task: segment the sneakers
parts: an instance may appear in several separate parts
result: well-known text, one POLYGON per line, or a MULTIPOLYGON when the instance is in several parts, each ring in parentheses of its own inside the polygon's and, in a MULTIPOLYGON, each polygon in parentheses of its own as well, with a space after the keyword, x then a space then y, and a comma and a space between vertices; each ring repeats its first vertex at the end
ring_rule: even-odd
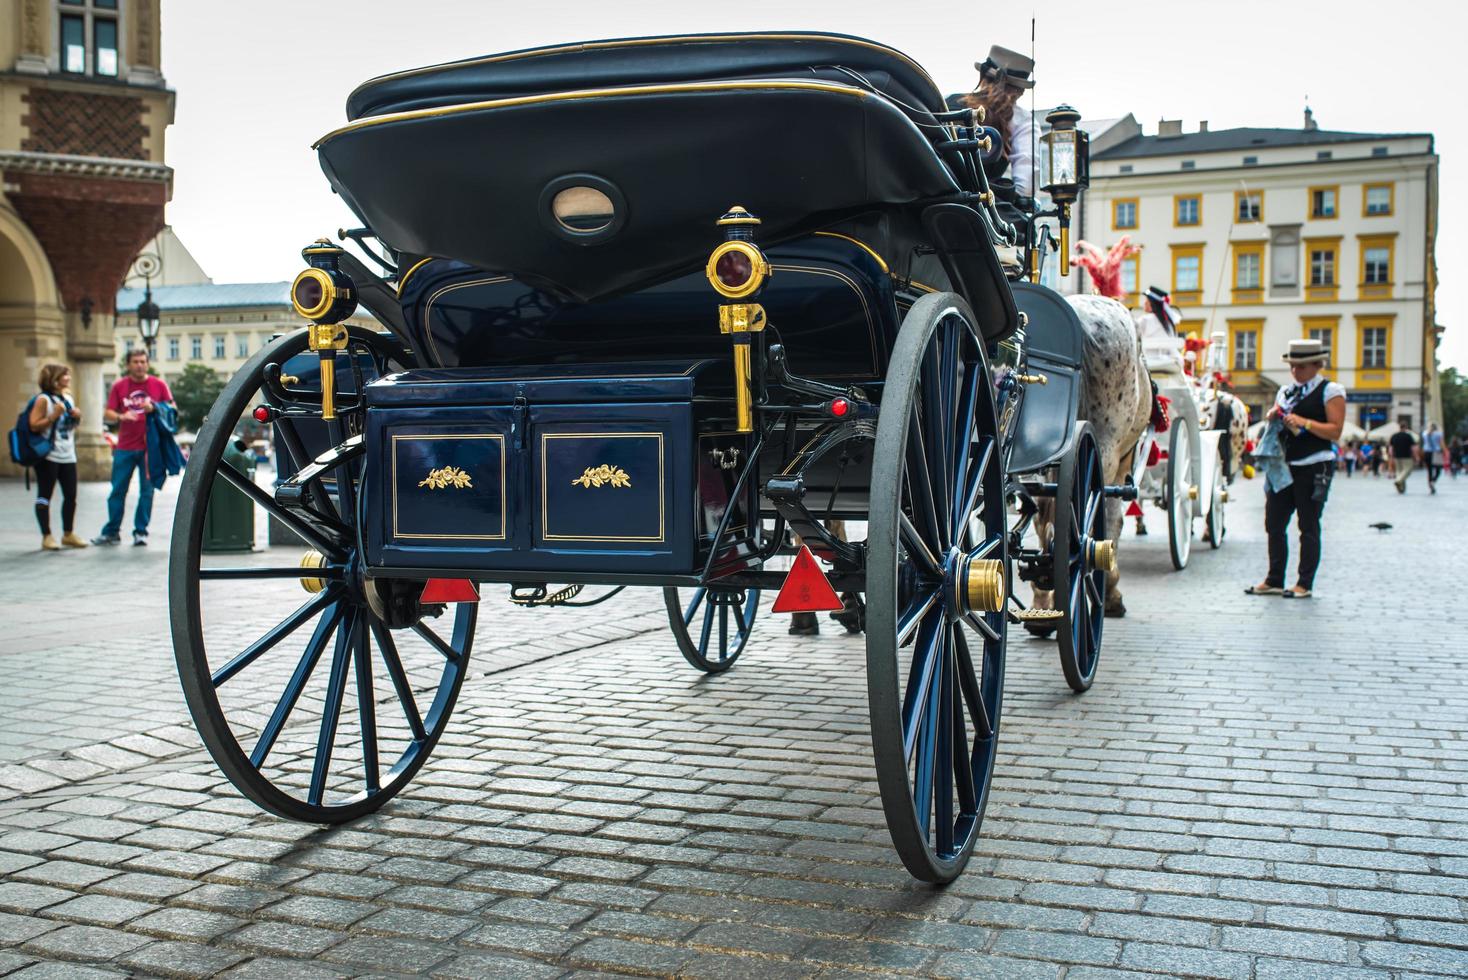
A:
POLYGON ((121 538, 117 535, 109 535, 103 534, 90 540, 92 545, 103 546, 112 546, 121 544, 121 538))
POLYGON ((61 546, 51 534, 45 534, 43 538, 41 546, 43 550, 53 551, 60 550, 61 546))
POLYGON ((134 547, 145 546, 148 544, 147 533, 135 531, 133 534, 132 543, 134 547))
POLYGON ((61 540, 61 544, 66 547, 79 549, 88 547, 88 542, 77 535, 73 532, 66 532, 61 540))

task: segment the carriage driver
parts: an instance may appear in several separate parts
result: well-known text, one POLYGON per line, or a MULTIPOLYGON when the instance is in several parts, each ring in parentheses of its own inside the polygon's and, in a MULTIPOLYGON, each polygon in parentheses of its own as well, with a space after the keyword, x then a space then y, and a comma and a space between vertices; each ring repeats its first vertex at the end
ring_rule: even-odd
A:
POLYGON ((970 108, 984 108, 985 124, 995 128, 1002 137, 1004 155, 1009 163, 1009 174, 1016 191, 1022 196, 1032 196, 1034 192, 1031 180, 1033 156, 1032 149, 1033 128, 1031 112, 1021 107, 1019 98, 1036 83, 1030 77, 1035 62, 1029 57, 995 44, 984 61, 974 63, 982 78, 975 91, 962 97, 961 103, 970 108))

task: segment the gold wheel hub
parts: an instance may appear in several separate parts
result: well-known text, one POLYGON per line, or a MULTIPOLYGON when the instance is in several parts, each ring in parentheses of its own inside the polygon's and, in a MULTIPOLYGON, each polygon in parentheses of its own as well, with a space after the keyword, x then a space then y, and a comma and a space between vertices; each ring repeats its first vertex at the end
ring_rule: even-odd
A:
POLYGON ((1090 565, 1095 569, 1107 572, 1115 571, 1116 565, 1116 549, 1114 540, 1108 539, 1091 539, 1088 544, 1088 557, 1090 565))
MULTIPOLYGON (((325 567, 327 563, 325 556, 316 550, 309 550, 302 555, 300 563, 301 569, 319 569, 325 567)), ((299 580, 304 590, 309 593, 320 593, 325 587, 325 580, 321 578, 312 578, 304 577, 299 580)))
POLYGON ((1193 485, 1188 487, 1188 499, 1195 501, 1199 498, 1199 489, 1197 485, 1193 485))
POLYGON ((979 559, 969 562, 965 571, 963 587, 965 603, 969 611, 979 613, 997 612, 1003 609, 1006 598, 1006 589, 1003 562, 995 559, 979 559))

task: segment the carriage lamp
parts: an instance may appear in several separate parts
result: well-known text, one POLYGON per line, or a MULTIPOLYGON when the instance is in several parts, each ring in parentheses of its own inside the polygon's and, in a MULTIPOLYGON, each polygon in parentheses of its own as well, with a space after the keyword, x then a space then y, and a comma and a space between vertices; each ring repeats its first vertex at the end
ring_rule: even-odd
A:
POLYGON ((334 377, 336 353, 347 348, 348 332, 340 323, 356 310, 357 304, 354 285, 350 277, 338 267, 343 249, 326 239, 319 239, 301 251, 308 265, 293 281, 290 296, 296 314, 309 321, 308 347, 319 354, 323 420, 336 419, 334 377))
POLYGON ((766 324, 766 314, 761 304, 744 301, 754 299, 772 272, 770 265, 754 241, 754 230, 760 223, 758 217, 736 204, 715 223, 724 230, 726 240, 713 250, 706 265, 706 276, 717 293, 726 299, 738 301, 719 305, 720 332, 729 335, 733 344, 736 410, 736 428, 741 433, 753 432, 753 366, 752 347, 756 334, 762 333, 766 324))
POLYGON ((1060 273, 1067 276, 1070 270, 1069 241, 1070 213, 1072 205, 1089 183, 1089 138, 1086 132, 1077 128, 1081 115, 1072 107, 1062 104, 1048 114, 1045 121, 1052 127, 1042 138, 1048 150, 1045 190, 1057 205, 1060 231, 1060 273))

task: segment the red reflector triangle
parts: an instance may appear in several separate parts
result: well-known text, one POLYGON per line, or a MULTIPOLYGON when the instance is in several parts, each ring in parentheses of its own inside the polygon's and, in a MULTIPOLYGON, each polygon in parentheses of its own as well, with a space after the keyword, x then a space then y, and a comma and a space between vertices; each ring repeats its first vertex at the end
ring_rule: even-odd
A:
POLYGON ((1129 505, 1125 512, 1125 517, 1139 517, 1143 516, 1143 510, 1135 500, 1129 503, 1129 505))
POLYGON ((844 605, 807 546, 802 545, 774 603, 773 612, 778 613, 811 612, 842 609, 844 605))
POLYGON ((466 579, 454 579, 434 578, 427 581, 420 597, 420 604, 439 604, 461 602, 479 602, 479 594, 473 581, 466 579))

